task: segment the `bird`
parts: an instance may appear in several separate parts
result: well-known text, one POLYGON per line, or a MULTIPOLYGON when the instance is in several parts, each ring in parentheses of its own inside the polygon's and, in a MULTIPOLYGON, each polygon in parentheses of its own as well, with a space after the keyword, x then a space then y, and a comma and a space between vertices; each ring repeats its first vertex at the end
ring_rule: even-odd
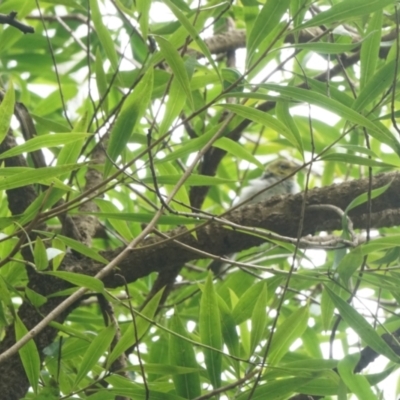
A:
POLYGON ((278 195, 293 194, 299 192, 299 187, 294 178, 294 173, 298 170, 298 166, 293 162, 289 160, 280 158, 268 164, 262 176, 256 179, 250 180, 247 186, 243 188, 238 199, 234 205, 247 204, 252 204, 263 201, 278 195))
MULTIPOLYGON (((247 185, 242 189, 238 199, 234 202, 234 206, 238 206, 248 204, 254 204, 266 200, 275 196, 289 194, 297 194, 300 190, 299 186, 295 180, 294 173, 298 170, 298 166, 293 162, 287 159, 279 158, 268 164, 262 176, 256 179, 250 180, 247 185)), ((219 276, 222 274, 225 263, 219 260, 215 260, 210 263, 209 268, 214 274, 219 276)), ((230 254, 225 257, 230 258, 234 255, 230 254)))

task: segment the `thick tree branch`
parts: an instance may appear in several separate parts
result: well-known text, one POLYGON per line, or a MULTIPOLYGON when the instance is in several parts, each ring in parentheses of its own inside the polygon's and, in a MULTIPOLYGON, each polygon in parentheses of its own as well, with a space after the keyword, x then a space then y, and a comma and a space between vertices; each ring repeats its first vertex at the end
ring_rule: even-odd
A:
MULTIPOLYGON (((150 237, 143 242, 141 248, 134 249, 128 257, 119 265, 119 269, 116 273, 124 275, 127 282, 132 282, 151 273, 169 270, 174 271, 178 266, 190 261, 206 257, 184 248, 177 241, 199 250, 217 255, 221 255, 236 252, 262 244, 264 239, 254 236, 228 229, 215 221, 197 229, 197 238, 187 232, 186 227, 180 227, 167 233, 171 240, 166 240, 159 237, 150 237)), ((299 224, 300 211, 303 199, 303 193, 299 194, 273 198, 261 203, 245 206, 226 214, 224 218, 237 224, 265 229, 289 237, 296 237, 299 224)), ((372 201, 371 228, 400 225, 400 173, 390 173, 373 177, 372 189, 392 183, 385 193, 372 201)), ((307 205, 331 204, 343 210, 347 207, 354 198, 368 191, 368 179, 360 179, 326 187, 313 189, 308 192, 307 205)), ((313 234, 319 231, 342 230, 341 218, 335 212, 323 210, 306 212, 302 235, 313 234)), ((363 229, 367 227, 367 208, 364 204, 350 211, 349 215, 356 229, 363 229)), ((119 280, 110 275, 106 280, 107 285, 114 287, 119 285, 119 280)), ((103 254, 110 260, 120 253, 121 249, 103 254)), ((94 265, 91 274, 96 273, 101 266, 94 265)))

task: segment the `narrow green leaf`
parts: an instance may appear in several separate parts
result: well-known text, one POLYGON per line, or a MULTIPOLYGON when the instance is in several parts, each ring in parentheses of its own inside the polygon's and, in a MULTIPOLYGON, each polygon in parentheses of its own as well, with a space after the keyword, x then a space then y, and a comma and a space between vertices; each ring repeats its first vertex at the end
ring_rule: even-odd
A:
POLYGON ((372 252, 381 251, 390 248, 396 247, 399 245, 400 241, 400 236, 399 234, 395 234, 390 236, 374 239, 367 243, 362 245, 361 247, 364 255, 374 253, 372 252))
POLYGON ((222 348, 222 338, 221 327, 218 303, 214 289, 212 279, 212 273, 209 271, 203 291, 200 304, 199 327, 200 338, 202 343, 219 351, 216 351, 206 348, 204 350, 205 363, 209 378, 214 388, 217 388, 221 386, 221 375, 222 357, 220 351, 222 348))
MULTIPOLYGON (((85 245, 75 240, 62 235, 57 234, 57 238, 59 239, 68 247, 87 257, 97 261, 101 263, 108 264, 109 261, 94 250, 89 248, 85 245)), ((52 233, 41 231, 41 234, 49 237, 53 237, 55 235, 52 233)))
POLYGON ((98 38, 103 47, 106 54, 115 72, 118 70, 118 58, 117 53, 114 46, 114 42, 111 36, 108 28, 104 25, 103 20, 103 16, 100 11, 98 3, 98 0, 89 0, 90 7, 92 20, 95 27, 98 38))
MULTIPOLYGON (((352 201, 346 208, 345 212, 346 214, 351 210, 358 206, 367 202, 368 198, 368 193, 363 193, 352 200, 352 201)), ((370 194, 371 199, 373 199, 379 196, 385 192, 391 185, 391 181, 390 183, 379 188, 373 189, 370 194)))
POLYGON ((26 152, 27 153, 35 151, 39 149, 59 146, 68 144, 73 143, 86 137, 90 136, 90 134, 84 133, 75 133, 69 132, 67 133, 47 134, 35 137, 22 144, 15 147, 5 152, 0 155, 0 159, 8 158, 14 156, 21 154, 26 152))
POLYGON ((54 120, 54 119, 45 118, 36 114, 32 113, 30 113, 31 117, 33 118, 37 125, 41 126, 47 131, 51 131, 57 133, 68 132, 70 127, 62 122, 54 120))
MULTIPOLYGON (((224 343, 228 348, 230 354, 239 357, 240 353, 239 337, 236 330, 236 326, 229 308, 226 304, 224 300, 218 295, 218 301, 221 318, 221 326, 224 343)), ((239 362, 234 363, 237 373, 240 371, 239 362)))
MULTIPOLYGON (((146 363, 146 372, 150 374, 163 375, 163 376, 168 375, 177 374, 175 375, 182 374, 190 374, 202 372, 203 370, 196 362, 196 366, 192 368, 179 366, 172 364, 156 364, 146 363)), ((128 368, 134 371, 141 372, 142 365, 133 365, 128 368)), ((193 352, 193 345, 191 348, 193 352)))
POLYGON ((204 56, 205 56, 216 73, 219 77, 219 70, 215 63, 215 62, 207 46, 201 38, 198 33, 195 26, 193 24, 185 15, 182 11, 182 7, 177 6, 170 0, 163 0, 165 4, 169 7, 181 24, 187 31, 195 42, 204 56))
MULTIPOLYGON (((210 177, 202 175, 191 174, 186 181, 185 184, 191 186, 208 186, 226 184, 231 184, 235 182, 234 180, 215 177, 210 177)), ((182 175, 174 174, 169 175, 163 175, 157 176, 157 182, 160 184, 165 184, 174 185, 181 179, 182 175)), ((149 184, 153 183, 153 178, 151 177, 141 179, 142 182, 149 184)), ((257 161, 257 165, 261 166, 262 169, 265 166, 258 161, 257 161)), ((220 140, 218 138, 217 142, 220 140)))
POLYGON ((362 264, 364 258, 362 252, 361 247, 357 247, 343 257, 338 266, 337 271, 343 282, 347 287, 348 282, 351 277, 357 270, 362 264))
POLYGON ((151 1, 145 0, 137 0, 137 9, 139 13, 140 17, 139 22, 142 35, 144 41, 147 41, 148 32, 149 16, 150 9, 151 5, 151 1))
POLYGON ((103 68, 103 61, 99 50, 97 47, 96 54, 95 65, 96 79, 96 83, 99 94, 100 95, 101 107, 108 116, 109 103, 107 94, 107 90, 108 86, 105 72, 103 68))
POLYGON ((352 354, 350 355, 346 355, 343 360, 338 363, 338 371, 340 376, 351 392, 355 394, 359 399, 366 400, 378 400, 378 397, 374 394, 368 381, 366 377, 362 375, 354 373, 354 369, 357 365, 360 359, 360 354, 352 354))
POLYGON ((127 349, 136 343, 137 339, 141 340, 141 337, 145 334, 147 330, 150 325, 150 323, 147 319, 152 320, 156 312, 162 295, 165 288, 164 286, 156 295, 151 298, 151 299, 146 305, 141 312, 136 314, 136 322, 135 326, 132 320, 129 326, 124 333, 111 353, 107 361, 107 368, 127 349), (147 318, 145 319, 141 316, 142 315, 147 318))
POLYGON ((45 247, 43 242, 39 236, 36 239, 35 243, 34 252, 34 260, 36 267, 39 271, 42 271, 46 269, 48 265, 48 260, 46 251, 46 247, 45 247))
POLYGON ((116 328, 114 324, 111 324, 102 331, 92 340, 83 357, 83 359, 74 382, 74 387, 76 387, 79 383, 92 369, 96 365, 98 361, 104 354, 109 347, 114 337, 116 332, 116 328))
POLYGON ((396 68, 396 64, 395 60, 393 60, 388 62, 374 74, 361 91, 358 96, 355 100, 352 108, 357 111, 361 111, 365 110, 366 106, 372 102, 376 102, 379 100, 379 96, 383 94, 389 87, 393 82, 396 68))
POLYGON ((298 48, 311 51, 322 54, 339 54, 352 51, 356 48, 360 46, 361 41, 356 43, 331 43, 325 42, 305 43, 291 44, 286 47, 293 48, 298 48))
POLYGON ((277 92, 285 96, 291 97, 297 100, 316 105, 328 110, 355 124, 363 126, 369 129, 370 134, 379 141, 385 143, 391 147, 396 153, 400 154, 400 146, 390 131, 381 125, 379 125, 368 119, 359 113, 339 102, 317 92, 294 87, 288 87, 272 84, 263 84, 262 86, 266 88, 277 92))
POLYGON ((251 335, 250 350, 250 354, 253 354, 256 348, 260 343, 261 340, 266 337, 267 314, 267 310, 266 310, 268 298, 267 293, 267 287, 265 283, 264 284, 260 294, 254 307, 251 319, 251 335))
POLYGON ((84 287, 94 291, 95 292, 102 293, 104 290, 104 286, 103 282, 96 278, 86 275, 65 271, 47 271, 42 274, 51 275, 67 281, 79 287, 84 287))
MULTIPOLYGON (((198 364, 196 360, 196 356, 192 344, 177 336, 170 333, 169 346, 169 358, 171 367, 176 367, 174 366, 183 367, 198 368, 198 364)), ((201 395, 200 376, 199 372, 196 371, 192 373, 187 373, 173 374, 173 378, 175 389, 177 394, 187 399, 192 399, 201 395)), ((187 337, 187 333, 178 315, 174 314, 171 320, 171 330, 179 334, 180 336, 187 337)))
POLYGON ((297 392, 301 392, 301 387, 314 378, 295 377, 290 378, 280 379, 271 381, 257 387, 254 392, 250 395, 251 391, 250 390, 240 394, 235 398, 238 400, 249 400, 250 397, 253 400, 280 399, 284 399, 288 398, 290 394, 297 392))
MULTIPOLYGON (((189 196, 186 185, 182 185, 174 196, 174 200, 177 202, 172 202, 171 205, 175 210, 179 211, 186 212, 191 208, 189 207, 190 203, 189 196)), ((159 173, 165 175, 169 174, 174 175, 178 172, 172 163, 161 163, 156 166, 159 173)), ((175 188, 171 185, 166 185, 165 188, 168 194, 175 188)))
POLYGON ((7 134, 10 127, 11 119, 14 112, 15 100, 15 94, 13 85, 12 80, 10 80, 8 89, 5 94, 3 100, 0 105, 0 143, 2 143, 7 134))
POLYGON ((247 40, 247 59, 250 60, 257 48, 261 43, 272 31, 278 24, 282 18, 284 14, 288 9, 291 0, 280 0, 278 1, 267 1, 259 13, 254 23, 250 33, 247 40))
POLYGON ((174 76, 177 80, 187 97, 187 102, 188 100, 190 104, 194 109, 194 106, 191 89, 190 88, 190 81, 183 61, 180 55, 176 49, 168 40, 163 37, 159 36, 155 36, 155 37, 160 48, 161 52, 174 74, 174 76))
POLYGON ((226 151, 226 152, 235 156, 239 160, 245 160, 257 166, 262 170, 266 167, 244 147, 240 144, 226 137, 224 137, 217 140, 213 143, 213 147, 216 147, 226 151))
MULTIPOLYGON (((149 103, 153 86, 153 69, 150 67, 132 93, 127 98, 124 103, 111 132, 107 151, 111 160, 115 161, 125 148, 137 123, 144 114, 149 103)), ((112 167, 112 163, 107 159, 103 176, 107 177, 112 167)))
POLYGON ((377 62, 379 58, 379 53, 381 42, 382 28, 383 18, 383 14, 382 10, 378 10, 380 11, 375 12, 371 19, 370 19, 367 27, 366 36, 362 44, 360 52, 360 88, 363 89, 365 85, 374 74, 377 62))
POLYGON ((161 159, 154 160, 155 164, 167 162, 172 161, 184 156, 188 157, 192 153, 198 151, 207 143, 211 140, 211 139, 219 130, 222 124, 222 123, 208 129, 205 133, 197 138, 192 139, 185 143, 179 148, 175 149, 172 153, 161 159))
POLYGON ((352 307, 348 303, 338 296, 331 290, 327 287, 324 287, 333 301, 341 316, 344 320, 360 337, 365 343, 378 353, 385 356, 392 361, 398 363, 400 362, 400 358, 380 336, 376 332, 370 324, 352 307))
MULTIPOLYGON (((82 164, 75 164, 73 165, 66 165, 58 167, 46 167, 38 169, 33 169, 10 176, 4 179, 0 180, 0 190, 7 190, 32 184, 36 183, 40 183, 50 185, 53 179, 62 174, 63 172, 78 169, 82 167, 82 164)), ((64 188, 64 184, 60 186, 64 188)))
MULTIPOLYGON (((85 139, 83 135, 81 139, 77 138, 74 142, 68 144, 66 143, 60 152, 57 158, 57 165, 59 166, 67 164, 71 164, 76 163, 80 155, 85 139)), ((89 116, 89 111, 85 111, 81 119, 77 122, 72 131, 74 135, 78 132, 86 132, 88 128, 89 116)), ((60 179, 65 179, 68 177, 68 173, 61 175, 60 179)), ((91 136, 91 134, 86 134, 86 135, 91 136)))
MULTIPOLYGON (((133 240, 133 235, 128 226, 126 220, 122 219, 115 219, 109 218, 109 222, 116 231, 124 238, 129 241, 133 240)), ((118 214, 118 209, 116 205, 109 201, 101 199, 96 199, 96 203, 100 208, 101 212, 108 212, 118 214)))
POLYGON ((281 134, 290 142, 295 146, 298 147, 298 138, 295 137, 292 132, 287 126, 277 119, 266 113, 247 106, 231 104, 224 104, 223 107, 246 119, 248 119, 272 129, 278 133, 281 134))
POLYGON ((165 114, 160 126, 159 133, 160 137, 166 133, 170 129, 173 122, 180 114, 186 102, 186 94, 182 87, 178 82, 174 75, 168 95, 168 100, 166 104, 165 114))
POLYGON ((132 399, 165 400, 185 400, 184 398, 173 393, 166 392, 166 390, 173 389, 171 385, 167 383, 166 387, 162 385, 155 385, 157 388, 161 386, 160 391, 152 389, 150 391, 150 397, 147 390, 141 385, 134 381, 130 378, 126 378, 117 374, 112 374, 104 379, 114 388, 103 392, 100 397, 95 397, 99 390, 100 389, 96 388, 96 394, 86 397, 87 400, 107 400, 114 399, 117 395, 120 396, 132 399))
MULTIPOLYGON (((40 372, 40 359, 38 351, 35 343, 33 339, 31 339, 19 350, 19 354, 27 377, 35 393, 37 393, 38 389, 39 380, 40 372)), ((17 341, 27 334, 28 331, 24 324, 21 320, 18 315, 16 315, 14 325, 15 323, 15 333, 17 341)))
POLYGON ((296 30, 307 28, 307 27, 324 25, 348 20, 352 18, 361 16, 375 12, 382 9, 388 5, 394 4, 396 0, 370 0, 366 3, 365 0, 346 0, 334 5, 327 10, 320 13, 309 21, 299 26, 296 30))
POLYGON ((265 281, 260 281, 251 287, 247 289, 245 293, 241 295, 239 300, 232 312, 232 316, 236 324, 238 325, 242 323, 251 317, 253 313, 254 306, 257 300, 260 296, 263 290, 264 284, 265 286, 265 281))
POLYGON ((289 350, 294 341, 302 336, 307 327, 309 311, 309 307, 307 306, 294 311, 277 329, 273 336, 271 345, 267 360, 268 360, 269 365, 277 365, 282 358, 289 350))
POLYGON ((296 142, 296 146, 302 156, 304 154, 304 150, 302 138, 298 128, 289 110, 289 105, 287 102, 279 101, 276 104, 276 114, 279 121, 287 126, 296 142))
MULTIPOLYGON (((141 223, 148 223, 154 218, 154 214, 148 213, 108 213, 102 212, 104 213, 79 213, 79 215, 92 215, 105 218, 115 219, 141 223)), ((157 223, 157 224, 162 225, 188 225, 202 222, 201 218, 191 218, 179 216, 167 216, 161 216, 157 223)), ((83 248, 78 252, 82 252, 83 248)), ((104 258, 101 259, 105 260, 104 258)))
POLYGON ((47 302, 47 298, 36 292, 32 290, 28 287, 26 287, 25 290, 25 294, 26 296, 34 307, 38 308, 40 307, 47 302))
POLYGON ((13 316, 14 314, 14 310, 10 292, 7 286, 7 284, 4 277, 0 275, 0 297, 1 301, 5 304, 10 311, 13 316))
POLYGON ((358 165, 362 165, 372 167, 382 167, 393 168, 398 166, 379 161, 371 158, 367 158, 351 154, 343 153, 329 153, 329 152, 322 155, 321 159, 327 161, 333 161, 342 162, 347 164, 358 165))

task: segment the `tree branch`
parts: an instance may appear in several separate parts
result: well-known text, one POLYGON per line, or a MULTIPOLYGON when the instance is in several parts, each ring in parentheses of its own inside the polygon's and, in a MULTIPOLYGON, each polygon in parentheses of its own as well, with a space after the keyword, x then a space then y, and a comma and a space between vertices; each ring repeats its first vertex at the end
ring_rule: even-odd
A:
POLYGON ((23 32, 24 34, 29 33, 34 33, 34 29, 30 26, 24 24, 14 19, 16 18, 17 12, 13 11, 8 14, 8 15, 4 14, 0 14, 0 24, 7 24, 16 28, 23 32))

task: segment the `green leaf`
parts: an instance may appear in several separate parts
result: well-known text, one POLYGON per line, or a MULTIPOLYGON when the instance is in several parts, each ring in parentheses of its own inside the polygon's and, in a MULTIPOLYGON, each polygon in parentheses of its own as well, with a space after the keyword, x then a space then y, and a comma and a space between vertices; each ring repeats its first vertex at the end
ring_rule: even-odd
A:
POLYGON ((282 399, 288 398, 290 394, 297 392, 301 392, 301 387, 313 379, 314 378, 296 377, 281 379, 270 381, 264 384, 257 387, 250 397, 250 390, 240 394, 235 398, 238 400, 247 400, 251 397, 251 400, 282 399))
POLYGON ((148 34, 149 14, 151 5, 151 1, 145 0, 137 0, 137 9, 139 13, 140 19, 139 17, 139 22, 143 39, 145 41, 147 40, 148 34))
POLYGON ((345 255, 340 262, 337 268, 337 271, 343 282, 347 287, 348 282, 351 277, 357 270, 362 264, 364 257, 362 253, 361 247, 356 247, 355 249, 351 250, 351 252, 345 255))
POLYGON ((290 142, 295 146, 298 147, 298 138, 295 137, 292 132, 287 126, 277 119, 266 113, 247 106, 231 104, 224 104, 223 107, 244 118, 248 119, 272 129, 278 133, 282 135, 290 142))
POLYGON ((387 144, 400 155, 400 146, 389 130, 382 126, 368 119, 359 113, 339 102, 317 92, 295 87, 288 87, 272 84, 263 84, 262 86, 266 88, 277 92, 284 96, 291 97, 296 100, 316 105, 328 110, 351 122, 365 127, 369 129, 369 134, 379 141, 387 144))
POLYGON ((276 114, 279 121, 286 125, 290 132, 296 143, 296 146, 302 156, 303 156, 304 150, 302 138, 298 128, 289 110, 289 106, 287 102, 279 101, 276 104, 276 114))
POLYGON ((381 42, 381 37, 383 18, 383 13, 381 9, 372 16, 369 22, 367 27, 366 36, 362 44, 360 52, 360 88, 363 89, 365 85, 370 79, 373 75, 379 58, 379 53, 381 42))
MULTIPOLYGON (((148 223, 154 218, 154 214, 150 213, 109 213, 104 212, 102 213, 79 213, 79 215, 92 215, 105 218, 123 220, 133 222, 144 223, 148 223)), ((157 224, 162 225, 189 225, 202 222, 201 218, 193 218, 178 216, 170 215, 172 216, 165 215, 167 216, 162 216, 157 220, 157 224)), ((82 253, 84 249, 78 251, 82 253)), ((98 254, 97 257, 101 257, 98 254)), ((101 259, 105 260, 104 258, 101 259)))
POLYGON ((27 153, 35 151, 39 149, 59 146, 73 143, 86 137, 90 136, 90 134, 84 133, 75 133, 70 132, 66 133, 48 134, 35 137, 22 144, 15 147, 5 152, 0 155, 0 159, 8 158, 14 156, 21 154, 26 152, 27 153))
MULTIPOLYGON (((81 152, 86 135, 91 137, 91 134, 82 134, 80 140, 77 136, 76 141, 68 144, 66 142, 64 146, 61 150, 57 158, 57 166, 76 163, 78 159, 81 152)), ((75 124, 72 135, 76 135, 76 132, 86 132, 88 128, 88 119, 89 113, 86 111, 83 115, 83 117, 75 124)), ((63 174, 59 179, 65 179, 69 174, 63 174)))
POLYGON ((344 320, 360 337, 365 343, 378 353, 385 356, 392 361, 398 363, 400 362, 400 358, 391 348, 376 332, 370 324, 352 307, 348 303, 338 296, 331 290, 327 287, 324 287, 333 301, 341 316, 344 320))
POLYGON ((189 156, 190 154, 199 150, 206 144, 210 141, 213 136, 217 133, 222 125, 222 123, 215 126, 211 126, 204 134, 197 138, 190 140, 183 144, 180 148, 176 149, 170 154, 163 158, 154 160, 155 164, 167 162, 172 161, 184 156, 189 156))
POLYGON ((290 4, 290 0, 281 0, 277 1, 267 1, 262 8, 257 17, 252 28, 247 40, 247 59, 250 60, 257 48, 261 43, 273 30, 277 26, 285 12, 286 12, 290 4))
POLYGON ((321 160, 342 162, 347 164, 356 165, 362 165, 372 167, 383 167, 392 168, 398 166, 379 161, 371 158, 367 158, 351 154, 343 153, 332 153, 328 152, 321 156, 321 160))
MULTIPOLYGON (((195 352, 192 344, 182 338, 172 334, 170 334, 169 345, 169 358, 171 367, 188 367, 194 369, 198 368, 195 352)), ((199 371, 195 371, 192 373, 185 373, 173 374, 173 378, 175 389, 177 394, 187 399, 192 399, 201 395, 200 376, 199 371)), ((179 334, 180 336, 187 337, 186 331, 178 315, 175 313, 171 320, 170 326, 171 330, 179 334)), ((146 371, 148 372, 147 365, 146 364, 146 371)))
POLYGON ((128 327, 114 348, 109 357, 107 361, 107 368, 127 349, 136 343, 137 340, 140 340, 147 330, 150 325, 150 321, 147 321, 153 319, 156 312, 163 293, 165 287, 157 292, 145 306, 141 312, 135 315, 136 320, 135 325, 133 321, 131 321, 128 327))
POLYGON ((3 100, 0 105, 0 143, 2 143, 7 134, 10 127, 11 119, 14 112, 15 100, 15 94, 13 84, 10 79, 8 89, 5 94, 3 100))
MULTIPOLYGON (((19 355, 21 359, 27 378, 35 393, 37 393, 38 389, 39 380, 40 372, 40 359, 38 351, 35 343, 33 339, 30 339, 19 351, 19 355)), ((28 333, 27 329, 21 320, 18 315, 16 315, 14 325, 15 323, 15 333, 17 341, 28 333)))
POLYGON ((289 350, 294 341, 302 336, 307 327, 309 311, 308 306, 295 310, 277 329, 273 336, 267 360, 268 360, 269 365, 277 365, 282 358, 289 350))
POLYGON ((320 13, 307 22, 299 26, 296 30, 304 29, 313 26, 317 26, 349 20, 355 17, 359 17, 382 9, 388 5, 394 4, 396 0, 369 0, 367 3, 363 0, 346 0, 334 5, 327 10, 320 13))
POLYGON ((107 56, 115 72, 118 70, 118 58, 117 53, 114 46, 114 42, 110 34, 110 30, 104 25, 103 20, 103 15, 101 14, 97 0, 89 0, 91 15, 92 20, 99 40, 102 45, 107 56))
POLYGON ((239 160, 245 160, 257 166, 264 171, 265 166, 244 147, 240 144, 226 137, 224 137, 217 140, 213 143, 213 147, 219 148, 225 151, 230 154, 234 155, 239 160))
POLYGON ((110 346, 116 332, 116 326, 113 324, 111 324, 102 331, 92 340, 83 357, 82 362, 80 366, 74 383, 75 388, 79 383, 92 369, 110 346))
MULTIPOLYGON (((62 174, 63 172, 70 171, 81 168, 83 164, 76 164, 72 165, 65 165, 58 167, 46 167, 38 169, 33 169, 13 175, 4 179, 0 180, 0 190, 8 190, 28 185, 35 183, 39 183, 49 185, 55 182, 53 179, 62 174)), ((60 185, 63 187, 65 185, 60 185)))
MULTIPOLYGON (((109 221, 111 225, 116 231, 120 235, 125 239, 129 241, 133 240, 133 235, 129 228, 125 219, 116 219, 110 218, 109 221)), ((101 212, 106 212, 118 214, 118 207, 114 204, 112 202, 101 199, 96 199, 96 203, 100 208, 101 212)))
POLYGON ((186 95, 187 99, 193 109, 194 105, 190 85, 190 80, 183 61, 180 55, 174 46, 166 39, 160 36, 154 36, 160 48, 161 52, 174 74, 174 77, 177 81, 186 95))
POLYGON ((267 311, 266 309, 268 300, 267 289, 265 281, 261 291, 261 292, 253 309, 251 320, 251 335, 250 354, 253 354, 256 348, 260 343, 261 340, 266 336, 267 316, 267 311))
POLYGON ((212 279, 212 273, 209 271, 203 291, 200 304, 199 323, 199 330, 201 342, 206 345, 219 351, 215 351, 208 348, 204 348, 205 363, 209 378, 214 388, 217 388, 221 386, 221 374, 222 356, 220 352, 222 349, 222 338, 221 327, 218 303, 214 289, 212 279))
POLYGON ((108 86, 105 72, 103 68, 103 61, 99 50, 97 47, 96 54, 95 65, 96 79, 96 83, 99 94, 100 95, 101 107, 106 114, 108 114, 109 104, 107 93, 108 86))
POLYGON ((170 129, 173 122, 180 114, 186 102, 186 94, 184 90, 174 75, 168 95, 168 99, 166 105, 165 114, 160 126, 159 133, 160 137, 166 133, 170 129))
MULTIPOLYGON (((191 209, 189 208, 190 203, 189 196, 186 185, 182 185, 174 196, 174 200, 171 204, 172 208, 178 211, 185 212, 191 209)), ((158 174, 165 175, 169 174, 173 176, 178 172, 172 163, 162 163, 157 165, 158 174)), ((171 193, 174 188, 172 185, 166 185, 165 187, 167 194, 171 193)))
POLYGON ((365 85, 354 102, 352 108, 357 111, 361 111, 365 110, 367 105, 368 105, 372 102, 376 103, 379 99, 379 96, 385 92, 389 86, 393 84, 396 67, 396 62, 397 61, 393 60, 388 62, 374 74, 371 78, 365 85))
MULTIPOLYGON (((153 86, 153 69, 150 67, 134 90, 126 99, 114 125, 111 132, 107 151, 111 160, 115 161, 125 148, 137 123, 144 114, 149 103, 153 86)), ((107 159, 103 176, 107 177, 112 167, 111 161, 107 159)))
POLYGON ((43 242, 38 235, 35 242, 34 253, 34 260, 36 267, 39 271, 42 271, 46 269, 48 265, 48 260, 46 250, 46 248, 43 243, 43 242))
POLYGON ((291 44, 286 47, 291 48, 299 48, 305 50, 313 51, 322 54, 339 54, 352 51, 360 46, 361 42, 353 43, 336 43, 318 42, 312 43, 305 43, 291 44))
MULTIPOLYGON (((234 180, 226 179, 222 178, 205 176, 203 175, 191 174, 185 182, 186 185, 191 186, 208 186, 226 184, 231 184, 235 182, 234 180)), ((164 184, 175 185, 181 179, 182 175, 174 174, 169 175, 161 175, 156 177, 159 184, 164 184)), ((153 183, 153 178, 151 177, 141 179, 142 182, 149 184, 153 183)), ((257 161, 257 165, 261 164, 262 169, 264 166, 257 161)), ((217 142, 220 140, 222 139, 218 139, 217 142)))
POLYGON ((245 293, 241 295, 240 299, 234 308, 232 312, 232 316, 236 324, 238 325, 242 323, 251 317, 253 313, 254 306, 264 289, 265 281, 260 281, 253 286, 247 289, 245 293))
POLYGON ((84 287, 89 289, 95 292, 102 293, 104 290, 104 285, 102 281, 96 278, 86 275, 65 271, 47 271, 42 274, 51 275, 67 281, 79 287, 84 287))
MULTIPOLYGON (((108 264, 110 262, 102 256, 96 251, 87 247, 87 246, 75 240, 62 235, 57 234, 57 238, 61 240, 66 246, 83 255, 104 264, 108 264)), ((40 231, 41 234, 49 237, 53 237, 55 235, 52 233, 40 231)))
MULTIPOLYGON (((364 193, 354 198, 351 202, 346 208, 345 212, 346 214, 351 210, 358 206, 367 202, 368 200, 368 193, 364 193)), ((379 188, 378 188, 371 190, 370 196, 371 200, 379 196, 385 192, 391 185, 392 181, 390 183, 379 188)))
POLYGON ((34 307, 38 308, 40 307, 47 302, 47 298, 36 292, 32 290, 28 287, 26 287, 25 290, 25 294, 28 299, 34 307))
POLYGON ((165 4, 169 7, 181 24, 187 31, 197 45, 199 49, 207 59, 210 64, 213 68, 217 75, 219 76, 219 70, 207 46, 201 38, 198 33, 195 26, 194 26, 192 21, 191 21, 183 14, 182 10, 182 6, 176 6, 172 1, 168 0, 163 0, 165 4))
POLYGON ((368 381, 366 377, 362 375, 353 373, 355 368, 360 359, 360 354, 353 354, 347 355, 338 364, 338 371, 340 376, 343 380, 346 385, 350 390, 353 393, 360 399, 365 400, 378 400, 378 397, 374 394, 368 381))

